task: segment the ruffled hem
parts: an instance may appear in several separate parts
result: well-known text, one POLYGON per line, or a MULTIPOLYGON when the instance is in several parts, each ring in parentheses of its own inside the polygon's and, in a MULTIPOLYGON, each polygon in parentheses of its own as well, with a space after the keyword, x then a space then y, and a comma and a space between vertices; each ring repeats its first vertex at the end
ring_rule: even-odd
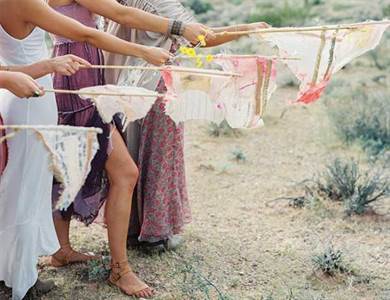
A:
POLYGON ((42 225, 36 222, 27 222, 22 224, 16 225, 0 232, 0 240, 2 244, 0 256, 0 281, 4 281, 6 286, 12 288, 13 295, 12 300, 19 300, 23 298, 31 287, 34 285, 38 277, 37 264, 39 256, 51 255, 60 249, 56 236, 53 225, 42 225))

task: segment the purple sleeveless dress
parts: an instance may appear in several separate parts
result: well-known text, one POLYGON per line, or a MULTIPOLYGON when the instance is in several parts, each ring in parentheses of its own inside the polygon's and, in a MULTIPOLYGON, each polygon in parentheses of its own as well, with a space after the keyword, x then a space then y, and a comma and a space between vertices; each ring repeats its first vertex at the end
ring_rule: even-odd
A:
MULTIPOLYGON (((97 127, 102 129, 103 133, 98 136, 99 144, 100 148, 92 162, 92 167, 85 184, 77 196, 75 201, 67 211, 63 212, 55 211, 55 217, 59 217, 60 213, 64 219, 70 220, 72 216, 81 221, 87 225, 91 224, 97 217, 100 209, 103 205, 107 195, 108 189, 108 181, 105 172, 105 164, 111 147, 110 140, 110 134, 113 124, 104 124, 99 114, 91 101, 81 99, 78 95, 66 94, 57 94, 56 98, 59 116, 59 123, 62 125, 67 125, 87 127, 97 127)), ((59 36, 54 36, 54 45, 53 56, 59 56, 68 54, 72 54, 80 57, 88 61, 93 65, 104 65, 102 51, 84 42, 75 42, 59 36)), ((53 84, 55 89, 63 89, 76 90, 87 87, 101 85, 105 85, 104 75, 103 71, 98 69, 84 69, 71 76, 54 75, 53 84)), ((96 28, 96 23, 93 15, 90 11, 76 3, 54 8, 57 11, 82 23, 87 26, 96 28)), ((60 187, 55 182, 53 190, 53 202, 55 203, 60 192, 60 187)), ((120 119, 116 118, 115 126, 120 126, 120 119)))

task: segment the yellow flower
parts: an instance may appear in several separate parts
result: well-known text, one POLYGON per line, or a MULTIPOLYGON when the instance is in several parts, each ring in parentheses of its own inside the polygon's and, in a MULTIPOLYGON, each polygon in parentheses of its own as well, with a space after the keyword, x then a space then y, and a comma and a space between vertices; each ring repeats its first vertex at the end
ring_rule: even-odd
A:
POLYGON ((188 48, 183 46, 182 45, 179 49, 180 53, 184 55, 186 55, 188 52, 188 48))
POLYGON ((208 56, 207 54, 206 60, 208 63, 212 62, 214 59, 213 55, 209 54, 208 56))
POLYGON ((187 48, 187 52, 186 54, 190 57, 196 57, 196 52, 194 48, 187 48))
POLYGON ((202 60, 198 57, 196 60, 196 65, 199 69, 200 68, 204 65, 203 64, 202 60))
POLYGON ((203 45, 203 47, 207 45, 206 44, 205 36, 203 35, 198 35, 197 38, 199 41, 202 47, 203 45))

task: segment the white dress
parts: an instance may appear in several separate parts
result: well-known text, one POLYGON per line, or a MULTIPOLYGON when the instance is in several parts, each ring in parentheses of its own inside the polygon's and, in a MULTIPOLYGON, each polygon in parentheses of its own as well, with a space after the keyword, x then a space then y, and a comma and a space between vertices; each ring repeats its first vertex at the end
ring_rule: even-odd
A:
MULTIPOLYGON (((51 195, 53 175, 49 168, 49 156, 43 145, 32 131, 25 130, 7 141, 9 157, 7 166, 0 179, 0 281, 4 281, 6 285, 12 288, 14 300, 22 299, 37 280, 37 265, 38 256, 51 255, 59 249, 52 216, 51 195)), ((57 108, 54 94, 48 94, 39 98, 21 99, 5 90, 0 90, 0 113, 6 125, 57 125, 57 108)), ((0 26, 0 62, 6 65, 24 65, 34 63, 48 58, 48 52, 45 42, 45 32, 36 27, 29 36, 21 40, 13 38, 0 26)), ((49 75, 37 80, 41 85, 48 88, 52 87, 51 75, 49 75)))

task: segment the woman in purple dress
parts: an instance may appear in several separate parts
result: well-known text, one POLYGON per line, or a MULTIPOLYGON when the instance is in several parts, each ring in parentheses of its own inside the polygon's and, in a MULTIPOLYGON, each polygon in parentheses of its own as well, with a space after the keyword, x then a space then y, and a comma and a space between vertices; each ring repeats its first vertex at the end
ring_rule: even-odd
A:
MULTIPOLYGON (((55 225, 61 248, 51 259, 52 266, 60 267, 70 263, 86 261, 93 257, 74 251, 70 245, 69 236, 69 227, 72 216, 88 225, 92 223, 98 215, 101 208, 105 204, 105 220, 108 230, 109 245, 113 257, 122 257, 122 259, 113 259, 112 269, 115 276, 111 276, 111 282, 116 284, 125 294, 140 297, 148 297, 153 294, 148 287, 137 281, 133 273, 129 270, 126 254, 126 241, 131 205, 132 194, 138 177, 138 169, 128 153, 126 146, 120 134, 120 120, 116 119, 112 124, 104 124, 92 102, 83 100, 76 95, 57 95, 57 101, 60 124, 67 125, 102 128, 103 133, 99 138, 100 149, 92 162, 92 169, 84 185, 73 204, 66 212, 56 212, 54 218, 55 225)), ((198 34, 206 34, 206 28, 199 24, 187 24, 146 13, 140 10, 126 7, 113 0, 50 0, 49 4, 57 11, 80 22, 89 27, 96 27, 95 13, 133 27, 167 34, 171 32, 183 35, 192 42, 196 42, 198 34)), ((55 35, 54 55, 74 54, 85 59, 95 66, 103 64, 102 52, 91 44, 72 41, 55 35)), ((104 73, 97 69, 88 69, 70 77, 54 76, 54 87, 61 89, 76 89, 105 84, 104 73)), ((155 62, 147 57, 141 57, 150 63, 155 62)))

